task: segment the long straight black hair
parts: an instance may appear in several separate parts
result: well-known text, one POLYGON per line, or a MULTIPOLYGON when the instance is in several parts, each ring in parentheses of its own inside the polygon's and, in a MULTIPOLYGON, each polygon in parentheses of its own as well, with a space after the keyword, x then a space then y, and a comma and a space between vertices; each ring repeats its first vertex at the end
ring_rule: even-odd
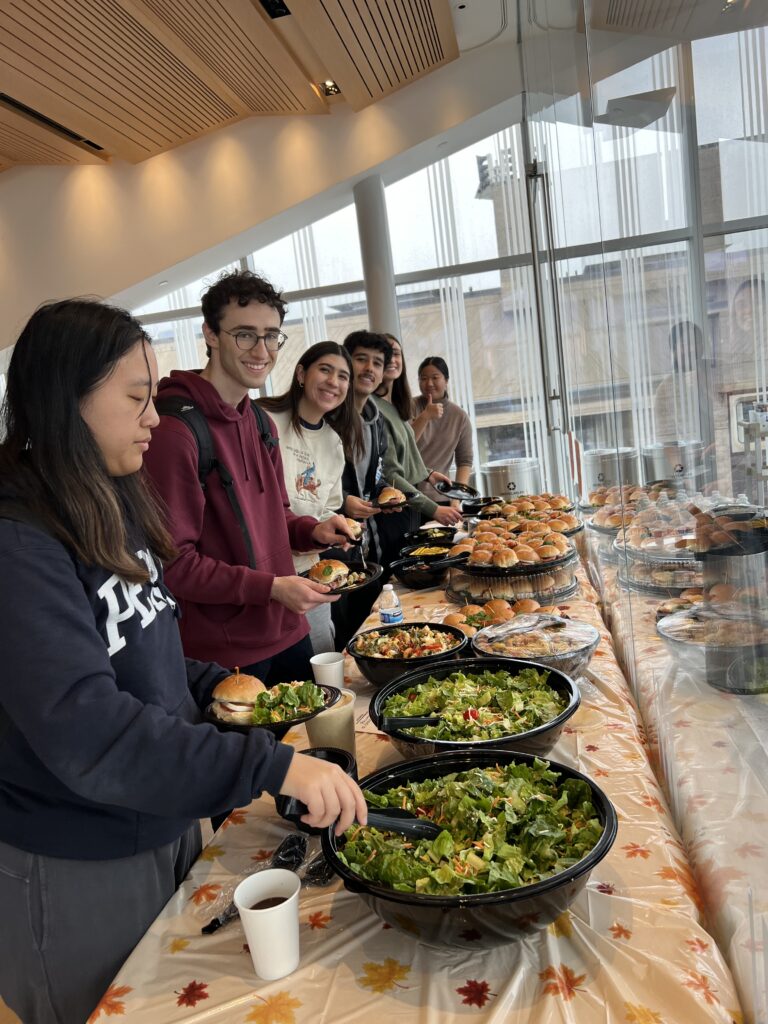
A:
MULTIPOLYGON (((350 376, 348 389, 344 401, 336 408, 322 417, 341 437, 346 459, 352 461, 363 452, 363 441, 360 417, 355 408, 353 383, 354 375, 351 357, 343 346, 333 341, 324 341, 312 345, 298 359, 296 368, 301 366, 306 373, 312 365, 330 355, 341 357, 346 363, 350 376)), ((291 424, 297 435, 303 436, 299 412, 299 405, 303 392, 303 387, 299 380, 295 369, 289 390, 282 395, 258 399, 259 403, 268 411, 290 411, 291 424)))
POLYGON ((3 411, 5 437, 0 447, 0 478, 12 497, 25 507, 30 517, 71 548, 84 563, 103 567, 131 582, 148 582, 150 572, 129 547, 127 519, 142 532, 154 552, 164 561, 176 553, 157 506, 140 472, 121 477, 110 477, 103 455, 81 413, 81 401, 111 375, 119 361, 137 345, 149 346, 150 338, 129 312, 94 300, 72 299, 44 305, 33 314, 16 342, 10 362, 3 411))

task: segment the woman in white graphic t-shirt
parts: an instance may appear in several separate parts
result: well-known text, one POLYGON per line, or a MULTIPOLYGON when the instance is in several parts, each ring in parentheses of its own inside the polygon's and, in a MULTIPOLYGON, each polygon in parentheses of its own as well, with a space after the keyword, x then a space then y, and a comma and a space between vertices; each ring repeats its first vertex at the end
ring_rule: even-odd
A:
MULTIPOLYGON (((298 360, 289 390, 283 395, 259 400, 260 404, 267 410, 277 426, 286 487, 292 511, 300 515, 311 515, 321 521, 341 511, 344 502, 341 479, 346 457, 353 461, 362 448, 360 419, 353 402, 351 359, 343 347, 331 340, 312 345, 298 360)), ((311 639, 315 653, 334 650, 334 639, 329 605, 321 605, 306 614, 311 628, 311 639)), ((319 559, 318 554, 296 554, 294 560, 296 572, 304 572, 319 559)))

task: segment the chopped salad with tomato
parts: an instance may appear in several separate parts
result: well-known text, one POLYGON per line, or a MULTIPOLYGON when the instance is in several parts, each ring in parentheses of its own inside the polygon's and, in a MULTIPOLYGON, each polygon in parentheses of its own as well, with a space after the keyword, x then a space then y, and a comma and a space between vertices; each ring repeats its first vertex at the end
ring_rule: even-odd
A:
POLYGON ((555 719, 567 706, 567 698, 548 684, 549 672, 527 668, 513 675, 509 671, 469 673, 457 671, 440 680, 430 676, 428 680, 394 694, 385 701, 381 710, 384 717, 441 716, 439 724, 410 728, 409 733, 422 738, 455 741, 473 741, 499 738, 528 731, 555 719))
POLYGON ((362 634, 354 641, 355 653, 366 657, 383 658, 419 658, 448 651, 460 645, 461 639, 444 630, 434 629, 427 625, 400 628, 383 633, 377 630, 362 634))

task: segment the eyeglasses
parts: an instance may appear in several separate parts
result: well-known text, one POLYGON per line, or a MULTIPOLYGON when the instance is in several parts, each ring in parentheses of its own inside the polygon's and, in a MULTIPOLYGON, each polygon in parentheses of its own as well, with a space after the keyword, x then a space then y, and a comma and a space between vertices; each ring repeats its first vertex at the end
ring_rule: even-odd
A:
POLYGON ((275 352, 282 348, 285 343, 288 339, 286 334, 279 330, 269 330, 265 334, 261 335, 251 331, 243 331, 231 332, 220 327, 220 331, 233 337, 238 348, 244 351, 249 351, 258 345, 259 341, 263 340, 268 351, 275 352))

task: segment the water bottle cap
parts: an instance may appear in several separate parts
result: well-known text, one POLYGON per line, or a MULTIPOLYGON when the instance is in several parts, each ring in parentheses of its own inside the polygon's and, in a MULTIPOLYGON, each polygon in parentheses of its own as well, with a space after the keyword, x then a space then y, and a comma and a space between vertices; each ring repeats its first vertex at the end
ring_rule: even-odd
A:
POLYGON ((394 586, 390 583, 388 583, 383 585, 383 590, 392 591, 394 586))

